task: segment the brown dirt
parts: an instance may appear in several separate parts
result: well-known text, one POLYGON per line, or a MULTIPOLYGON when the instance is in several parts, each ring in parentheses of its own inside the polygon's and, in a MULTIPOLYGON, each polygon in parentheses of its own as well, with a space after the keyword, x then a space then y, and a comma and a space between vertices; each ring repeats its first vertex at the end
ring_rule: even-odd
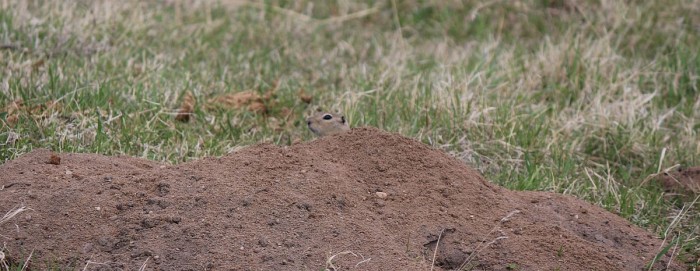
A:
POLYGON ((680 168, 671 172, 660 175, 658 179, 666 192, 674 194, 678 194, 692 196, 700 194, 700 166, 694 166, 696 167, 680 168))
MULTIPOLYGON (((136 270, 145 263, 147 270, 330 270, 429 270, 435 254, 435 270, 451 270, 463 266, 470 270, 641 270, 660 250, 661 242, 650 233, 605 210, 569 196, 543 192, 515 192, 493 185, 464 163, 416 141, 370 128, 358 128, 348 133, 284 147, 265 144, 252 146, 220 158, 207 158, 177 165, 168 165, 130 157, 109 157, 91 154, 60 154, 60 164, 52 163, 51 151, 36 150, 0 166, 0 213, 22 205, 32 209, 17 215, 0 227, 0 238, 6 245, 5 251, 15 263, 33 251, 32 268, 39 269, 49 264, 96 270, 136 270)), ((669 259, 666 254, 653 270, 661 269, 669 259)), ((680 270, 674 262, 670 269, 680 270)))

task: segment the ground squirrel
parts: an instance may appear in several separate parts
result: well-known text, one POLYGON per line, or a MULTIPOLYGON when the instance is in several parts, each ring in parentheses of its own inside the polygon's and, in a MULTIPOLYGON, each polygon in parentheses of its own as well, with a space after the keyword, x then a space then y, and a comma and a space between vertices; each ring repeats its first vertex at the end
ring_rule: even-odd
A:
POLYGON ((320 137, 335 134, 341 133, 351 130, 348 123, 343 115, 336 114, 324 112, 318 112, 307 118, 307 124, 310 130, 315 134, 320 137))

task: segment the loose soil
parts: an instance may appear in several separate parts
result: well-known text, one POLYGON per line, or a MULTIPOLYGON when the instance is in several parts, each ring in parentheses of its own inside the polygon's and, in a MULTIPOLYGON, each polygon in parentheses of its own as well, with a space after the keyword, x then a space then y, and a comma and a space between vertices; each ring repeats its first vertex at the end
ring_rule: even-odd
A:
POLYGON ((681 167, 674 171, 661 174, 658 179, 666 192, 670 194, 678 194, 693 197, 700 194, 700 166, 699 166, 685 168, 681 167))
MULTIPOLYGON (((464 163, 414 140, 370 128, 357 128, 350 132, 284 147, 267 144, 255 145, 219 158, 207 158, 174 166, 130 157, 110 157, 92 154, 56 154, 46 150, 36 150, 0 166, 0 212, 4 213, 21 206, 29 207, 0 226, 0 238, 5 245, 6 259, 18 263, 32 252, 30 269, 36 270, 56 266, 93 270, 169 270, 429 270, 453 270, 461 267, 465 270, 642 270, 662 248, 662 242, 652 234, 603 209, 572 197, 546 192, 515 192, 493 185, 464 163)), ((669 254, 656 261, 655 270, 663 269, 667 264, 669 254)), ((673 262, 669 269, 680 270, 673 262)))

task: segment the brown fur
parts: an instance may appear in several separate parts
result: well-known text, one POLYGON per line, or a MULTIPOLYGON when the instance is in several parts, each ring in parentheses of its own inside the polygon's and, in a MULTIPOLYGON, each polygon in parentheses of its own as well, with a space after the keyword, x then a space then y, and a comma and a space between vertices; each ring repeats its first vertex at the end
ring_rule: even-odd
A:
POLYGON ((313 115, 307 118, 307 124, 310 130, 316 135, 320 137, 335 134, 342 133, 350 130, 348 122, 343 115, 324 112, 318 112, 313 115))

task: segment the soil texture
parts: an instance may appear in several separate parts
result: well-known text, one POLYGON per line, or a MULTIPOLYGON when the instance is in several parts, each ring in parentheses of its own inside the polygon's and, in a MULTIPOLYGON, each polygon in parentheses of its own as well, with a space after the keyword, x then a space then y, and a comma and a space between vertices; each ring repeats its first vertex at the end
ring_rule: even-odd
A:
POLYGON ((669 172, 664 172, 658 179, 666 192, 668 193, 686 195, 691 197, 700 194, 700 166, 696 166, 692 167, 680 167, 673 171, 669 172))
MULTIPOLYGON (((7 261, 20 262, 31 254, 30 270, 42 270, 49 266, 64 266, 84 270, 206 270, 432 270, 488 270, 643 270, 662 248, 662 242, 652 233, 631 224, 623 218, 579 199, 554 193, 510 191, 491 183, 463 162, 417 141, 371 128, 356 128, 349 132, 283 147, 267 144, 251 146, 224 156, 171 165, 130 157, 110 157, 92 154, 53 153, 47 150, 35 150, 0 166, 0 213, 4 214, 21 207, 28 208, 0 224, 0 235, 7 261)), ((669 264, 669 255, 660 255, 653 269, 681 270, 675 262, 669 264)))

